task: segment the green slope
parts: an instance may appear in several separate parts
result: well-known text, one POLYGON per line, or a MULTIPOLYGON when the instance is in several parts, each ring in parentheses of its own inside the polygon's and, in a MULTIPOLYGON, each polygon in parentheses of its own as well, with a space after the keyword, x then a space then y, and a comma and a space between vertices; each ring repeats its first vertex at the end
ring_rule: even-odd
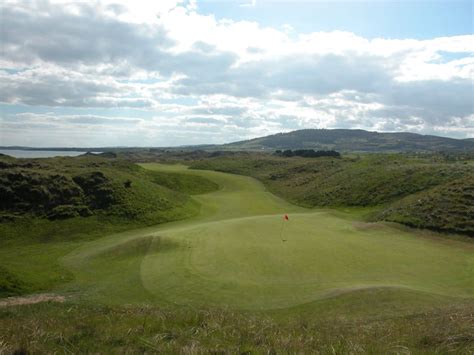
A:
POLYGON ((460 232, 474 236, 474 174, 473 174, 435 187, 407 197, 398 201, 380 213, 379 218, 400 223, 419 228, 427 228, 447 232, 460 232))
MULTIPOLYGON (((4 221, 15 220, 26 216, 46 218, 50 220, 61 220, 79 216, 86 217, 93 215, 114 216, 132 220, 139 219, 143 224, 152 219, 157 223, 174 219, 190 200, 187 194, 192 181, 182 181, 179 176, 155 175, 134 164, 122 160, 97 157, 91 155, 72 158, 22 159, 11 159, 0 158, 1 167, 0 172, 0 216, 4 221)), ((196 182, 196 186, 205 186, 202 192, 209 191, 217 187, 202 179, 196 182)), ((183 210, 183 216, 189 215, 183 210)))
MULTIPOLYGON (((0 307, 0 351, 44 353, 56 352, 135 353, 221 352, 358 353, 418 352, 423 353, 471 353, 474 348, 472 335, 474 294, 474 244, 467 239, 444 239, 434 234, 416 232, 381 223, 362 223, 357 217, 366 212, 358 208, 344 211, 306 209, 292 205, 266 191, 263 184, 252 178, 210 171, 187 170, 184 166, 146 165, 147 170, 180 179, 182 189, 196 174, 219 185, 219 190, 192 197, 193 202, 201 204, 200 213, 189 219, 113 234, 94 240, 63 239, 40 243, 7 244, 0 247, 0 260, 45 284, 44 274, 51 274, 59 280, 47 284, 48 290, 66 295, 68 300, 63 304, 45 303, 28 306, 0 307), (290 221, 282 222, 283 213, 289 213, 290 221)), ((10 288, 14 278, 9 277, 10 288)))
POLYGON ((359 289, 385 287, 404 288, 438 294, 465 297, 474 297, 474 282, 472 278, 474 259, 471 250, 436 244, 387 227, 373 230, 357 229, 348 221, 323 213, 291 214, 291 222, 286 223, 282 239, 279 235, 281 216, 261 216, 200 225, 187 230, 162 231, 159 238, 155 238, 151 247, 156 252, 147 255, 141 265, 142 280, 146 289, 161 299, 179 304, 214 305, 251 309, 284 308, 359 289))
POLYGON ((385 154, 354 156, 346 156, 340 159, 328 158, 309 159, 301 158, 284 158, 261 154, 243 154, 233 157, 221 157, 197 161, 192 164, 193 168, 214 170, 252 176, 263 182, 270 191, 299 205, 310 207, 322 206, 339 207, 360 207, 371 206, 375 209, 387 209, 376 217, 412 226, 456 233, 472 234, 471 218, 472 194, 472 181, 474 181, 474 167, 467 160, 463 162, 436 160, 437 156, 414 156, 398 154, 385 154), (426 201, 421 204, 414 203, 420 199, 426 201))
MULTIPOLYGON (((382 224, 361 224, 349 213, 307 210, 291 205, 267 192, 262 184, 251 178, 209 171, 187 171, 183 166, 145 165, 149 169, 178 171, 200 175, 219 184, 221 190, 196 197, 202 205, 202 214, 189 220, 114 235, 88 243, 67 256, 63 261, 75 275, 75 280, 68 289, 86 289, 86 298, 108 303, 130 303, 151 302, 172 307, 176 305, 213 306, 265 310, 299 306, 364 289, 387 289, 403 295, 400 302, 418 304, 417 299, 420 294, 432 294, 436 304, 444 298, 474 298, 474 281, 472 277, 474 258, 472 244, 464 242, 444 241, 434 236, 427 237, 382 224), (291 219, 285 223, 282 218, 283 213, 289 213, 291 219)), ((395 305, 399 304, 395 296, 392 301, 395 305)))
POLYGON ((199 213, 199 204, 188 195, 215 190, 218 186, 205 178, 149 171, 129 162, 92 156, 72 158, 28 159, 0 158, 0 270, 0 295, 12 295, 41 291, 67 281, 73 276, 60 265, 57 259, 85 241, 119 231, 191 217, 199 213))

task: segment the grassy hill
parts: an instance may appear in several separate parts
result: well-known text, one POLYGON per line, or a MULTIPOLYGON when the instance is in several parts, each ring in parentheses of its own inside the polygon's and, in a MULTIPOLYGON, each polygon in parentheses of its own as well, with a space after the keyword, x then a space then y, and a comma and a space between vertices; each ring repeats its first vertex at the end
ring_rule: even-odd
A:
POLYGON ((218 187, 211 182, 198 177, 192 178, 185 176, 147 171, 136 165, 123 160, 86 155, 74 158, 18 159, 7 157, 0 157, 0 217, 5 221, 28 217, 39 217, 51 220, 62 220, 75 217, 102 216, 114 216, 133 221, 159 223, 179 218, 181 213, 183 218, 189 215, 191 206, 187 206, 190 202, 189 195, 211 191, 218 187))
POLYGON ((142 164, 153 173, 185 175, 185 180, 198 176, 219 185, 219 189, 191 197, 201 206, 199 214, 190 219, 138 229, 73 243, 67 240, 0 248, 0 258, 16 275, 24 276, 32 269, 37 273, 41 262, 50 264, 53 259, 70 274, 68 279, 51 286, 48 290, 67 297, 64 304, 42 304, 0 308, 1 351, 60 352, 269 352, 374 353, 407 352, 422 353, 471 352, 474 346, 472 309, 474 288, 471 272, 473 263, 472 244, 468 238, 445 239, 434 233, 421 232, 384 223, 363 223, 357 210, 306 209, 292 204, 268 192, 262 183, 252 178, 213 171, 190 170, 178 165, 142 164), (289 222, 282 219, 283 213, 289 213, 289 222))
POLYGON ((474 227, 465 221, 473 215, 466 215, 471 209, 470 191, 474 177, 474 166, 465 161, 457 162, 439 160, 434 156, 423 156, 396 154, 367 155, 359 156, 347 156, 341 159, 329 158, 308 159, 302 158, 284 158, 262 154, 243 154, 239 156, 205 159, 194 163, 192 167, 198 169, 208 169, 252 176, 260 180, 274 193, 299 205, 310 207, 318 206, 341 207, 364 207, 371 206, 377 209, 388 208, 387 212, 378 214, 378 218, 398 222, 417 227, 471 234, 474 233, 474 227), (417 200, 416 194, 426 192, 428 201, 424 206, 413 214, 413 220, 407 218, 416 207, 411 208, 409 195, 417 200), (444 189, 444 183, 451 194, 446 196, 444 189), (399 205, 388 206, 406 197, 399 205), (436 218, 446 212, 446 218, 436 218), (432 210, 436 204, 438 213, 432 210), (456 189, 449 185, 453 181, 456 189), (431 222, 436 219, 436 223, 431 222))
POLYGON ((385 220, 401 223, 414 227, 419 227, 448 232, 466 233, 474 236, 474 175, 471 175, 445 183, 409 196, 398 201, 380 213, 378 218, 385 220))
MULTIPOLYGON (((472 308, 474 289, 471 273, 473 244, 466 238, 442 238, 436 233, 422 232, 385 223, 365 223, 359 218, 367 209, 325 210, 306 209, 292 204, 272 194, 257 179, 213 171, 191 170, 181 165, 142 164, 138 166, 114 159, 83 157, 70 160, 41 160, 53 164, 55 173, 71 179, 95 171, 101 171, 112 187, 117 183, 128 193, 138 183, 146 184, 149 195, 163 191, 184 196, 200 208, 192 218, 130 230, 134 219, 115 213, 117 202, 103 209, 87 204, 90 196, 81 186, 79 197, 93 215, 51 220, 35 208, 28 212, 29 229, 25 228, 25 235, 2 241, 0 252, 2 282, 12 293, 45 290, 65 297, 65 302, 3 307, 0 301, 0 352, 92 352, 257 352, 386 353, 404 351, 427 353, 469 352, 474 349, 472 308), (108 218, 114 218, 125 231, 109 234, 102 226, 108 218), (65 222, 84 230, 82 238, 65 227, 65 222), (41 237, 40 221, 50 226, 48 237, 41 237), (283 213, 289 213, 289 222, 282 219, 283 213), (134 178, 129 188, 123 183, 134 178), (207 193, 188 196, 201 190, 207 193), (156 184, 160 190, 149 191, 156 184)), ((287 165, 294 179, 309 160, 254 157, 252 166, 235 155, 232 160, 247 172, 265 170, 273 175, 272 166, 282 173, 287 165)), ((377 161, 354 157, 336 160, 340 169, 350 169, 343 164, 374 165, 377 161)), ((390 158, 392 164, 422 164, 419 158, 390 158)), ((454 177, 470 166, 456 163, 450 167, 454 177)), ((322 168, 316 159, 310 169, 322 168)), ((139 205, 150 215, 152 207, 139 205)))
POLYGON ((386 133, 372 132, 363 130, 339 129, 306 129, 285 133, 281 133, 264 137, 222 145, 214 149, 248 150, 259 150, 266 149, 270 150, 283 149, 305 149, 328 150, 335 150, 343 152, 396 152, 419 151, 465 151, 474 152, 474 141, 467 139, 455 139, 443 137, 402 132, 390 133, 386 133))
POLYGON ((47 288, 70 277, 57 263, 54 258, 82 241, 123 230, 188 218, 198 214, 200 206, 190 195, 212 191, 217 188, 216 184, 203 178, 160 172, 149 171, 127 161, 87 155, 73 158, 19 159, 4 156, 0 158, 0 266, 2 270, 0 277, 0 296, 18 294, 47 288), (36 262, 34 269, 25 268, 23 259, 36 262), (51 249, 48 243, 58 243, 51 249))

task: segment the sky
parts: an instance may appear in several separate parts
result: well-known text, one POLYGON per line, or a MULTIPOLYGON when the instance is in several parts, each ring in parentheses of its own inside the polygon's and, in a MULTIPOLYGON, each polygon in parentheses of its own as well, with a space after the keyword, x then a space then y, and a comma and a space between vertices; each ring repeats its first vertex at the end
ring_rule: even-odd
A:
POLYGON ((172 146, 229 142, 306 128, 350 128, 384 132, 403 131, 459 138, 474 138, 474 64, 473 1, 449 0, 388 1, 252 0, 162 0, 158 1, 126 0, 83 1, 45 0, 3 0, 0 5, 0 146, 71 147, 142 146, 172 146))

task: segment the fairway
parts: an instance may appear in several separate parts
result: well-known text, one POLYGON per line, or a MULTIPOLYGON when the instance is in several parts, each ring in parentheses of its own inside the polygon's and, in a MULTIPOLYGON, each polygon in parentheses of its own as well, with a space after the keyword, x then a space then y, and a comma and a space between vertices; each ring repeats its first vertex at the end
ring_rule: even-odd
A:
POLYGON ((266 191, 262 184, 252 178, 210 171, 187 170, 183 165, 142 164, 149 169, 200 175, 220 185, 219 191, 193 197, 202 205, 200 215, 191 219, 113 235, 86 244, 65 257, 62 262, 75 274, 75 280, 66 290, 86 290, 85 297, 108 303, 130 303, 151 302, 162 305, 216 306, 254 310, 284 309, 367 290, 382 289, 416 298, 420 294, 441 297, 474 298, 474 256, 472 244, 426 236, 385 224, 364 224, 357 221, 351 214, 326 210, 308 210, 290 204, 266 191), (289 214, 289 221, 282 220, 285 213, 289 214))

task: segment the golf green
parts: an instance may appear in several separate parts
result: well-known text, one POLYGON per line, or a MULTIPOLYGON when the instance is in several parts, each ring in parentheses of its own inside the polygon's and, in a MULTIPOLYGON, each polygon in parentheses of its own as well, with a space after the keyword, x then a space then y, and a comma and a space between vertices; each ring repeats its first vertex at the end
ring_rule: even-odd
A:
POLYGON ((292 205, 266 191, 263 185, 252 178, 210 171, 187 170, 183 165, 142 164, 149 169, 199 175, 218 183, 220 187, 218 191, 194 197, 202 205, 200 215, 191 219, 113 235, 86 244, 62 260, 75 273, 76 282, 68 287, 88 290, 87 296, 104 302, 121 303, 152 302, 165 305, 217 306, 254 310, 267 310, 293 307, 362 290, 384 289, 413 294, 423 293, 443 297, 474 298, 474 252, 472 244, 431 236, 385 224, 373 224, 361 223, 349 213, 326 210, 310 210, 292 205), (286 212, 290 218, 287 222, 282 218, 286 212))

